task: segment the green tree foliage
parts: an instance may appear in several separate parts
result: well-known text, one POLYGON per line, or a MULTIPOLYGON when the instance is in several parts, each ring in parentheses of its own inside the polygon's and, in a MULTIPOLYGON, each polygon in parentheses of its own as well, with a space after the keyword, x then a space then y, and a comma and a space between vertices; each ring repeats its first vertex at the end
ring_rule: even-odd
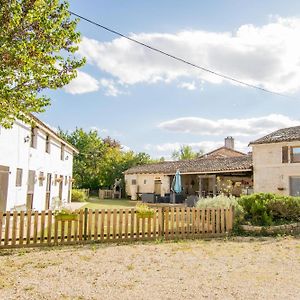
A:
POLYGON ((138 165, 153 162, 147 153, 135 153, 132 151, 123 151, 119 142, 108 137, 103 139, 99 136, 97 131, 92 131, 86 132, 82 129, 77 129, 71 133, 60 131, 61 137, 68 141, 78 149, 80 153, 75 156, 73 170, 75 181, 75 186, 79 188, 89 188, 93 190, 104 187, 108 188, 112 186, 116 178, 123 178, 123 172, 129 168, 138 165))
POLYGON ((178 151, 174 151, 172 154, 172 158, 175 160, 179 160, 194 159, 201 155, 202 153, 202 151, 196 152, 194 152, 191 146, 187 145, 182 145, 178 151))
POLYGON ((68 84, 76 75, 76 69, 84 64, 85 59, 76 59, 74 54, 78 48, 77 45, 80 40, 80 35, 76 30, 77 20, 70 20, 67 1, 53 0, 0 0, 0 22, 1 26, 0 35, 0 125, 10 128, 16 118, 27 122, 31 121, 29 113, 42 111, 50 102, 49 98, 39 93, 46 88, 56 89, 68 84))

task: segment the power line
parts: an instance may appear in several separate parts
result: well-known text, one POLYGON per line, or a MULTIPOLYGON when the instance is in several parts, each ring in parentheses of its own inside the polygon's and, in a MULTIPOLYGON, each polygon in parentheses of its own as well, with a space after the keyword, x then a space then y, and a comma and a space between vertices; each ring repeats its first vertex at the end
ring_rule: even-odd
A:
POLYGON ((292 98, 295 99, 293 97, 274 91, 242 81, 227 75, 217 72, 201 66, 188 61, 184 59, 166 52, 157 48, 151 46, 128 36, 117 31, 109 28, 96 22, 91 20, 71 11, 69 11, 69 13, 85 21, 103 29, 114 34, 122 37, 130 41, 135 43, 166 56, 167 56, 175 60, 179 61, 188 65, 194 67, 203 71, 214 75, 228 80, 245 86, 263 91, 269 93, 284 97, 292 98))

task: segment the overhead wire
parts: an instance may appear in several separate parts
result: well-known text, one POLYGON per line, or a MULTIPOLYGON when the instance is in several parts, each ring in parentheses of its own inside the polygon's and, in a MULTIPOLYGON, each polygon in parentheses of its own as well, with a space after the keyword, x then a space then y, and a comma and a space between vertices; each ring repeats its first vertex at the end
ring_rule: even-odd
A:
POLYGON ((278 96, 290 98, 294 98, 288 95, 274 91, 252 84, 246 82, 210 69, 191 62, 187 60, 169 53, 152 46, 144 43, 127 35, 126 35, 94 21, 69 10, 70 14, 79 18, 87 22, 103 29, 109 32, 124 38, 130 41, 135 43, 166 56, 175 60, 196 68, 203 71, 222 78, 242 85, 255 89, 268 93, 274 94, 278 96))

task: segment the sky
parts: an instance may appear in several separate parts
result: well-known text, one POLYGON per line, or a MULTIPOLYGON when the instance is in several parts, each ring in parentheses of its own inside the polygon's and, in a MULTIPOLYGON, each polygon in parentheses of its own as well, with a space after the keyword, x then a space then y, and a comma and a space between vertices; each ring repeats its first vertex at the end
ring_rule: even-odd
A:
POLYGON ((52 104, 39 117, 49 125, 71 131, 78 127, 87 130, 98 130, 100 136, 104 137, 108 135, 120 141, 124 149, 148 153, 153 157, 170 157, 173 151, 184 145, 190 145, 195 150, 209 151, 223 145, 225 136, 234 136, 236 150, 249 152, 248 142, 280 128, 300 125, 300 1, 258 0, 249 1, 239 0, 184 1, 174 0, 155 1, 70 0, 70 10, 101 24, 152 46, 201 66, 263 88, 287 95, 283 97, 237 84, 173 60, 112 34, 84 21, 80 21, 78 27, 82 37, 77 56, 87 58, 87 64, 79 70, 77 78, 60 90, 46 92, 52 99, 52 104))

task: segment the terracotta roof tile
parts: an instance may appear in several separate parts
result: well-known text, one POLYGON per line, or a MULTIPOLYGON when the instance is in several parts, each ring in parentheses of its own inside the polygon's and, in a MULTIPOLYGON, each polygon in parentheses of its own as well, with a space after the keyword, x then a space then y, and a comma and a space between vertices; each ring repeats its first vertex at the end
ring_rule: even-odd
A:
POLYGON ((249 145, 258 144, 272 143, 287 142, 299 140, 300 142, 300 126, 295 126, 297 127, 292 127, 280 129, 269 134, 252 142, 249 143, 249 145))
POLYGON ((182 173, 203 173, 227 171, 231 171, 241 170, 239 171, 250 170, 252 167, 252 155, 245 155, 237 157, 215 158, 200 158, 192 160, 173 161, 163 162, 152 164, 142 165, 131 168, 126 171, 125 170, 125 174, 148 173, 152 173, 175 174, 177 169, 182 173))

